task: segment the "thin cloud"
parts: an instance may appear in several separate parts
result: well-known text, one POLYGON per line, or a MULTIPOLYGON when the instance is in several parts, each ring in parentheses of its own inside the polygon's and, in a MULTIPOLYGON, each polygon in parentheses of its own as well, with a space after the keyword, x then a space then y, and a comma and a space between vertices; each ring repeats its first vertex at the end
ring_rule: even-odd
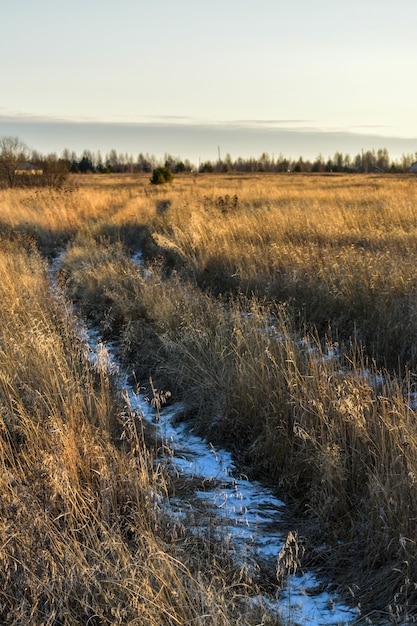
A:
POLYGON ((296 126, 295 130, 299 129, 307 129, 307 127, 300 125, 314 122, 314 120, 294 119, 276 119, 264 120, 260 119, 244 120, 208 120, 186 115, 177 115, 173 114, 161 115, 142 115, 136 119, 126 119, 121 118, 113 120, 98 117, 76 116, 64 116, 42 115, 17 111, 12 111, 0 106, 0 117, 3 121, 25 123, 42 123, 89 124, 105 125, 110 124, 117 124, 121 126, 164 125, 182 125, 185 127, 191 126, 216 128, 236 128, 259 129, 278 128, 281 126, 296 126))
POLYGON ((135 119, 118 116, 114 119, 109 119, 105 117, 95 116, 67 116, 43 115, 35 113, 12 110, 0 106, 0 119, 11 122, 36 123, 94 124, 116 124, 133 126, 147 124, 183 124, 202 123, 194 117, 183 115, 142 115, 135 119))
POLYGON ((64 123, 68 124, 73 123, 93 123, 99 121, 95 118, 89 117, 82 117, 78 118, 69 116, 62 116, 44 115, 33 113, 29 113, 20 111, 16 111, 0 107, 0 119, 5 122, 28 123, 47 123, 45 124, 54 123, 64 123))
POLYGON ((151 119, 172 120, 195 120, 195 118, 190 116, 182 115, 148 115, 147 118, 151 119))
POLYGON ((299 124, 312 123, 316 120, 306 119, 272 119, 268 120, 252 119, 246 120, 236 120, 234 123, 248 124, 258 126, 286 125, 287 124, 299 124))
POLYGON ((352 125, 347 128, 355 129, 358 128, 356 129, 381 128, 395 128, 395 127, 390 125, 376 124, 365 124, 361 125, 352 125))

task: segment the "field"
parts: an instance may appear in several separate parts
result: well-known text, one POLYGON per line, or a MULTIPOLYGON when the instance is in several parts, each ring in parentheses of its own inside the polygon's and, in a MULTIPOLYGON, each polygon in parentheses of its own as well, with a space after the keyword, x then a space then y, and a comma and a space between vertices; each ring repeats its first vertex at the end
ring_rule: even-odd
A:
POLYGON ((243 600, 263 584, 236 571, 224 550, 191 537, 185 528, 173 527, 161 512, 157 499, 180 487, 155 461, 154 438, 117 393, 116 382, 100 364, 90 363, 78 332, 74 310, 118 346, 120 358, 145 393, 159 393, 184 404, 183 419, 203 436, 232 450, 242 471, 271 485, 291 508, 294 524, 305 544, 306 559, 330 578, 367 615, 381 615, 394 624, 417 618, 417 565, 415 561, 417 490, 416 373, 417 365, 417 183, 412 176, 348 175, 178 175, 171 185, 150 185, 148 176, 74 175, 63 189, 0 189, 1 326, 0 330, 1 568, 0 621, 5 624, 274 624, 257 611, 249 612, 243 600), (50 290, 50 260, 60 255, 62 259, 57 277, 59 293, 50 290))

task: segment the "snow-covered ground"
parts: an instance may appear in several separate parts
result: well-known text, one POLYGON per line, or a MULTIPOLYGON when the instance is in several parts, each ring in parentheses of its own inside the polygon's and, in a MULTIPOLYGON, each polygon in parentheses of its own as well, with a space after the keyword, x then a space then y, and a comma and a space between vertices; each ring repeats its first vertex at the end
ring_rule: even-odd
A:
MULTIPOLYGON (((219 535, 230 544, 235 556, 250 568, 261 562, 277 565, 279 554, 286 541, 287 535, 282 529, 282 511, 285 505, 271 491, 255 481, 250 481, 238 473, 229 452, 215 447, 188 431, 187 425, 174 420, 179 407, 169 407, 159 412, 158 419, 159 432, 173 451, 172 462, 179 473, 186 476, 199 478, 212 487, 196 492, 197 497, 209 508, 210 514, 219 517, 219 535)), ((331 594, 315 591, 319 584, 312 572, 305 572, 300 575, 295 574, 287 579, 284 590, 279 592, 275 599, 261 599, 281 615, 291 618, 292 623, 325 625, 353 623, 358 616, 356 612, 341 603, 331 594)), ((152 408, 137 396, 131 394, 132 407, 142 410, 148 419, 153 419, 152 408)), ((173 510, 192 521, 193 515, 188 503, 175 500, 171 505, 173 510)))

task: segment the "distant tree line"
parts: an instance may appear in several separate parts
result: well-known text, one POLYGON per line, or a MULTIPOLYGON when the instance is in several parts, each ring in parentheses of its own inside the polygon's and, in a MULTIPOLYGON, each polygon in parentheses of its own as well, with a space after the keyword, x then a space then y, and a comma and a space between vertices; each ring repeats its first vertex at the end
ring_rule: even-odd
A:
POLYGON ((320 154, 313 160, 303 159, 302 155, 297 159, 291 159, 281 154, 276 157, 265 152, 258 158, 253 157, 245 158, 239 157, 233 160, 228 153, 223 159, 202 161, 197 167, 188 160, 166 154, 161 160, 152 155, 140 153, 136 159, 131 155, 112 150, 103 158, 100 152, 95 153, 85 149, 79 158, 75 153, 64 150, 62 157, 67 165, 70 172, 79 173, 132 173, 141 172, 150 173, 159 167, 168 167, 173 173, 190 172, 269 172, 273 173, 288 172, 317 172, 370 173, 374 172, 387 173, 403 173, 407 172, 412 163, 417 161, 417 152, 413 154, 403 154, 399 160, 391 160, 387 149, 382 149, 365 151, 353 156, 339 152, 326 159, 320 154))
POLYGON ((294 172, 319 173, 332 172, 355 173, 370 173, 374 172, 387 173, 405 173, 417 159, 417 152, 413 154, 403 154, 399 160, 391 160, 386 149, 363 151, 354 156, 337 152, 333 156, 326 159, 320 154, 313 160, 306 160, 301 156, 297 159, 290 159, 281 154, 277 157, 264 153, 258 158, 249 157, 245 159, 240 157, 234 160, 228 155, 222 160, 202 162, 199 166, 199 172, 225 172, 229 171, 242 172, 294 172))
POLYGON ((70 173, 151 173, 158 167, 167 167, 174 173, 185 172, 189 172, 195 169, 188 159, 182 161, 179 157, 175 157, 166 153, 163 159, 158 159, 153 155, 139 153, 136 159, 130 154, 126 153, 119 153, 113 149, 103 157, 100 151, 94 152, 85 149, 80 157, 75 153, 65 149, 62 154, 62 158, 66 164, 70 173))
POLYGON ((136 158, 127 153, 119 153, 113 149, 103 157, 101 153, 84 150, 81 155, 65 149, 59 157, 54 153, 43 155, 35 150, 30 150, 18 137, 0 137, 0 185, 11 187, 24 184, 58 186, 63 184, 69 173, 94 173, 98 174, 119 173, 152 173, 158 168, 166 168, 174 174, 185 172, 262 172, 278 173, 283 172, 295 173, 299 172, 316 173, 334 172, 353 173, 406 173, 413 162, 417 161, 417 151, 413 154, 403 154, 400 159, 391 160, 386 149, 362 151, 354 156, 337 151, 333 156, 326 159, 320 154, 312 161, 301 157, 295 160, 280 154, 276 157, 264 152, 257 158, 253 157, 232 159, 228 153, 224 159, 200 162, 197 167, 188 160, 167 154, 160 160, 153 155, 139 153, 136 158), (19 165, 30 163, 42 171, 42 176, 31 177, 19 171, 19 165))

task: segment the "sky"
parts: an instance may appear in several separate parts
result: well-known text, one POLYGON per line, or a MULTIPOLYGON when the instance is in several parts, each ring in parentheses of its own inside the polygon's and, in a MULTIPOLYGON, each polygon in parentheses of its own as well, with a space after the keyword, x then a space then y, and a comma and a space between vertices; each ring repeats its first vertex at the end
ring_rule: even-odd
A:
POLYGON ((159 156, 167 152, 189 159, 214 159, 229 152, 233 158, 268 154, 312 158, 320 153, 327 156, 338 150, 355 154, 363 150, 387 147, 392 157, 417 151, 417 82, 413 76, 417 52, 417 0, 299 0, 295 2, 279 0, 116 0, 74 0, 65 3, 60 0, 0 0, 2 35, 0 39, 0 136, 17 135, 35 150, 61 153, 64 148, 107 152, 112 149, 134 155, 147 152, 159 156))

